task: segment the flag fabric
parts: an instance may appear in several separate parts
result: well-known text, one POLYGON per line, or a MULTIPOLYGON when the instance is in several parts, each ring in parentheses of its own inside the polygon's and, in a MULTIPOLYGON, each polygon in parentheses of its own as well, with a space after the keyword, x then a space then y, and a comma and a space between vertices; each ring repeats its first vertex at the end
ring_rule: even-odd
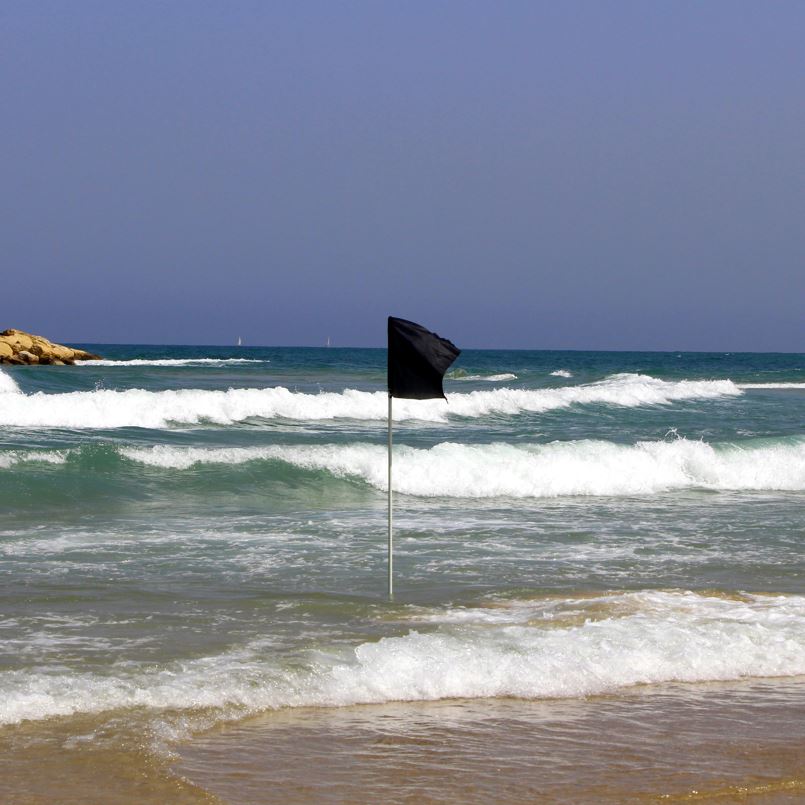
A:
POLYGON ((445 398, 442 382, 446 370, 460 354, 460 350, 451 342, 415 323, 404 319, 388 317, 388 389, 390 397, 417 399, 445 398))

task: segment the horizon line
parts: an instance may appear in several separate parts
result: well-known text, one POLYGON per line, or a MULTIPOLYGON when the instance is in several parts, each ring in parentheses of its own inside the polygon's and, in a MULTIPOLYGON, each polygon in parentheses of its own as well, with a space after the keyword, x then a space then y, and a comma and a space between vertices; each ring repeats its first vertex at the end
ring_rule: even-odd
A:
MULTIPOLYGON (((756 355, 773 354, 804 355, 805 351, 789 350, 703 349, 685 349, 585 348, 561 348, 515 347, 461 347, 462 352, 473 351, 542 352, 613 352, 617 353, 692 354, 719 354, 723 355, 744 354, 752 354, 756 355)), ((386 350, 387 346, 323 345, 276 344, 249 344, 240 345, 228 343, 224 344, 200 343, 120 342, 87 341, 67 339, 61 343, 89 346, 128 347, 140 346, 157 347, 193 347, 197 348, 208 347, 218 349, 297 349, 340 350, 347 349, 386 350)))

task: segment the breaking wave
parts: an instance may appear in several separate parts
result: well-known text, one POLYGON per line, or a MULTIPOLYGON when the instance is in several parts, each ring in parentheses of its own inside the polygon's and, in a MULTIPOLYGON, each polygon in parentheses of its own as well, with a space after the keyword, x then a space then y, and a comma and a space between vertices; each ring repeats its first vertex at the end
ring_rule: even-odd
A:
MULTIPOLYGON (((190 389, 151 391, 141 389, 80 391, 54 394, 38 393, 23 395, 10 378, 0 374, 1 382, 10 381, 11 386, 0 387, 0 392, 6 392, 0 411, 0 426, 52 428, 111 428, 126 427, 165 428, 174 425, 195 425, 207 422, 223 425, 254 419, 285 419, 303 421, 344 419, 369 421, 386 419, 387 397, 384 391, 368 392, 351 389, 313 394, 292 392, 286 388, 210 390, 190 389)), ((445 422, 452 417, 476 418, 491 415, 516 415, 526 412, 539 413, 571 406, 595 404, 629 407, 663 405, 682 400, 723 398, 740 395, 742 391, 730 380, 666 381, 643 375, 620 374, 592 384, 535 390, 505 388, 450 394, 449 400, 394 400, 394 419, 445 422)))
MULTIPOLYGON (((542 498, 579 495, 594 496, 642 495, 681 489, 796 491, 805 490, 805 439, 719 445, 681 439, 670 442, 640 442, 631 446, 602 441, 585 440, 525 446, 503 444, 467 445, 445 442, 426 450, 403 446, 394 449, 394 490, 404 494, 427 497, 485 498, 499 497, 542 498)), ((370 444, 202 448, 163 445, 145 448, 119 448, 122 455, 130 460, 161 468, 184 469, 203 464, 233 465, 254 461, 280 461, 307 470, 324 470, 339 478, 357 478, 380 490, 387 490, 387 459, 385 446, 370 444)))
POLYGON ((568 370, 562 369, 551 371, 550 375, 553 376, 565 378, 571 378, 574 374, 568 370))
POLYGON ((0 451, 0 469, 8 469, 16 465, 29 463, 62 464, 66 463, 68 454, 64 451, 36 451, 10 450, 8 451, 0 451))
POLYGON ((685 592, 643 591, 572 600, 491 601, 488 606, 436 610, 411 619, 407 633, 342 649, 309 653, 304 663, 284 668, 264 642, 256 641, 219 655, 147 668, 121 664, 106 672, 30 669, 0 673, 0 723, 12 724, 27 720, 138 707, 192 710, 215 708, 225 717, 281 708, 464 698, 515 697, 526 699, 588 696, 622 690, 637 685, 676 681, 697 682, 805 674, 805 598, 798 596, 747 595, 730 598, 685 592))
POLYGON ((771 382, 767 383, 741 383, 737 384, 738 388, 747 390, 756 389, 794 389, 805 390, 805 383, 791 382, 771 382))
POLYGON ((517 375, 513 373, 499 373, 501 374, 483 375, 457 374, 450 378, 454 380, 471 381, 500 382, 515 380, 517 379, 517 375))
POLYGON ((0 369, 0 394, 17 394, 21 393, 19 387, 12 377, 0 369))
POLYGON ((142 359, 120 360, 100 360, 76 361, 75 365, 103 367, 160 366, 168 366, 173 367, 198 365, 205 366, 220 366, 271 362, 267 360, 236 358, 218 359, 214 358, 196 358, 192 359, 142 359))

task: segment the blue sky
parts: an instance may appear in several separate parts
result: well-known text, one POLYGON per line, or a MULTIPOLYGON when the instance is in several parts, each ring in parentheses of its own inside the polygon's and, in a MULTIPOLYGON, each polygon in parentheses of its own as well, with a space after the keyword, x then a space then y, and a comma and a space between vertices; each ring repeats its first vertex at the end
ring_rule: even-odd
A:
POLYGON ((805 286, 805 5, 798 2, 438 2, 266 2, 5 1, 0 7, 0 90, 4 108, 0 139, 4 167, 0 233, 3 255, 0 326, 17 326, 68 342, 233 343, 307 345, 383 346, 387 314, 419 320, 466 347, 805 351, 801 311, 805 286))

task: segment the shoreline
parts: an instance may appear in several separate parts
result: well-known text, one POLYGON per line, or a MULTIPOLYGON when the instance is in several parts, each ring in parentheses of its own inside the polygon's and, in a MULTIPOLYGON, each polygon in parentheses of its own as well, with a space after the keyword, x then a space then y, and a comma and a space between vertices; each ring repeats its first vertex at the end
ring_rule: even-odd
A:
POLYGON ((805 676, 721 682, 647 685, 617 694, 565 699, 459 699, 326 708, 286 708, 216 725, 175 743, 166 742, 147 712, 117 711, 99 718, 81 715, 25 724, 0 730, 4 792, 13 802, 135 805, 217 803, 392 802, 470 803, 579 802, 685 802, 792 801, 805 794, 805 676), (44 766, 51 770, 47 778, 35 773, 44 766))
POLYGON ((375 801, 396 802, 580 802, 729 801, 755 795, 805 796, 805 676, 792 679, 747 680, 739 682, 653 685, 615 695, 549 700, 481 699, 368 705, 337 709, 314 708, 265 714, 231 725, 221 725, 176 749, 181 759, 173 766, 181 775, 230 802, 266 803, 375 801))

